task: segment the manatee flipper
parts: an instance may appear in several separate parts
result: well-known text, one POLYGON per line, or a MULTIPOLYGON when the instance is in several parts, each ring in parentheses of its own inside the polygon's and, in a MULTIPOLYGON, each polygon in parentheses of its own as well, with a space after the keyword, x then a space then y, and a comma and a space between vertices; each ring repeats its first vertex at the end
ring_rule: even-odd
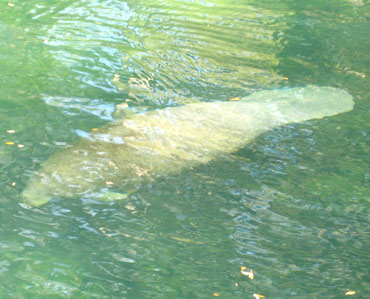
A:
POLYGON ((43 205, 49 202, 52 198, 51 196, 42 194, 35 194, 35 196, 34 196, 31 194, 23 194, 24 198, 27 198, 27 200, 24 200, 25 203, 30 205, 34 207, 38 207, 43 205), (26 197, 27 196, 29 197, 26 197))

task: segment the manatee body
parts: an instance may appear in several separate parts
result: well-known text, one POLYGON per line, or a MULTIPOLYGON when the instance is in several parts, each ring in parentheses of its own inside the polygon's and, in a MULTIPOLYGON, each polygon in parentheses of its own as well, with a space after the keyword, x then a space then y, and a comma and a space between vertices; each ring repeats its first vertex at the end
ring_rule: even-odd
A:
POLYGON ((238 101, 198 103, 152 111, 118 120, 102 128, 88 137, 80 139, 70 146, 58 151, 42 164, 39 172, 32 177, 21 195, 24 201, 34 206, 42 205, 53 198, 90 197, 105 200, 114 200, 124 198, 126 193, 137 189, 143 183, 157 178, 175 174, 228 153, 234 152, 243 147, 254 138, 262 133, 281 125, 313 119, 317 119, 352 110, 354 104, 351 96, 345 91, 333 88, 309 86, 310 87, 257 92, 238 101))

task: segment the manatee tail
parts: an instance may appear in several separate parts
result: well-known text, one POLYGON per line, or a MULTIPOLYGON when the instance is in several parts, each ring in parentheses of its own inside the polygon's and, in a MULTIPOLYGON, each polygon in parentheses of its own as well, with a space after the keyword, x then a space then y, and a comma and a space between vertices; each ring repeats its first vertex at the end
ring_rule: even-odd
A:
POLYGON ((354 105, 352 96, 348 93, 346 91, 331 87, 326 87, 308 86, 306 87, 263 91, 254 93, 249 96, 242 99, 243 101, 263 103, 271 106, 271 109, 275 109, 281 116, 279 117, 283 123, 296 122, 312 119, 320 119, 327 116, 331 116, 352 110, 354 105))

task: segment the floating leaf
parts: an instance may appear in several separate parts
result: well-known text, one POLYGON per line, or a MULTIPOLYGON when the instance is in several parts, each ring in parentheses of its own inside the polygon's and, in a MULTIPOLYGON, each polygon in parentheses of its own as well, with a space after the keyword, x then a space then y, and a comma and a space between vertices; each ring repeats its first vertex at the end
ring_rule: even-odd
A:
POLYGON ((129 105, 128 104, 124 102, 125 103, 121 103, 116 105, 116 109, 125 109, 129 107, 129 105))
POLYGON ((116 73, 115 73, 112 79, 111 80, 112 82, 116 82, 120 80, 120 75, 116 73))
POLYGON ((15 130, 7 130, 8 135, 9 134, 11 134, 15 133, 15 130))
POLYGON ((114 182, 108 181, 105 183, 108 185, 114 185, 114 182))
POLYGON ((218 293, 213 293, 213 296, 218 297, 221 295, 218 293))
POLYGON ((289 78, 287 77, 283 77, 283 80, 289 80, 289 78))
POLYGON ((260 294, 253 294, 253 296, 255 299, 264 298, 266 297, 260 294))
POLYGON ((360 77, 364 78, 367 76, 365 74, 360 72, 349 70, 348 69, 347 73, 352 74, 353 74, 360 77))
POLYGON ((19 148, 23 148, 25 146, 22 144, 18 144, 17 147, 19 148))
POLYGON ((99 230, 100 231, 101 231, 105 236, 110 237, 114 235, 107 233, 106 229, 104 227, 100 227, 99 230))
POLYGON ((240 99, 240 97, 234 97, 229 99, 231 101, 239 101, 240 99))
POLYGON ((131 211, 134 211, 135 209, 135 207, 131 205, 125 205, 125 208, 131 211))
POLYGON ((344 294, 347 296, 355 295, 356 293, 356 291, 349 291, 344 294))
POLYGON ((4 143, 7 145, 14 145, 14 142, 10 141, 4 143))
POLYGON ((96 131, 100 130, 97 128, 93 128, 92 131, 96 132, 96 131))
POLYGON ((8 6, 12 7, 16 6, 12 3, 8 3, 8 6))
POLYGON ((254 273, 252 269, 249 271, 247 271, 247 267, 243 266, 241 268, 241 273, 246 276, 247 276, 251 279, 254 279, 254 273))

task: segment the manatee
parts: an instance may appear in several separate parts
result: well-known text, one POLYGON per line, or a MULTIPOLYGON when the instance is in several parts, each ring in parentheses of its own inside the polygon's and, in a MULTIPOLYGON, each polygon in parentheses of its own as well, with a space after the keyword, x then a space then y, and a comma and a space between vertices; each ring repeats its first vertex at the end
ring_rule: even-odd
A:
POLYGON ((21 195, 24 201, 33 206, 38 206, 46 203, 53 198, 74 198, 89 197, 99 200, 117 200, 122 199, 145 183, 177 174, 185 170, 190 170, 198 165, 241 149, 249 142, 262 133, 282 125, 330 116, 352 110, 354 105, 351 95, 345 91, 330 87, 307 86, 309 87, 260 91, 236 101, 202 102, 155 110, 144 113, 128 115, 109 124, 51 155, 41 166, 38 172, 31 177, 21 195))

